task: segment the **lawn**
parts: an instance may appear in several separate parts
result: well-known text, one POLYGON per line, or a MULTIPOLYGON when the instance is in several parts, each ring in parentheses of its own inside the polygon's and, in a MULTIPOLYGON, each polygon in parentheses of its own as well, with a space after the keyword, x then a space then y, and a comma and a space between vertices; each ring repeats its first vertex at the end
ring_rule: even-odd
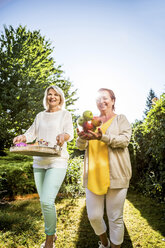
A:
MULTIPOLYGON (((0 248, 22 248, 26 247, 31 248, 39 248, 45 237, 44 231, 43 218, 41 213, 39 199, 35 198, 31 199, 24 198, 22 199, 0 204, 0 248)), ((145 197, 133 192, 129 192, 124 209, 125 233, 125 239, 122 248, 165 248, 165 214, 163 205, 145 197)), ((57 228, 58 239, 56 243, 56 248, 98 248, 98 239, 95 235, 91 227, 87 218, 85 204, 85 198, 83 197, 72 199, 74 198, 64 198, 58 197, 56 203, 58 219, 57 228)))

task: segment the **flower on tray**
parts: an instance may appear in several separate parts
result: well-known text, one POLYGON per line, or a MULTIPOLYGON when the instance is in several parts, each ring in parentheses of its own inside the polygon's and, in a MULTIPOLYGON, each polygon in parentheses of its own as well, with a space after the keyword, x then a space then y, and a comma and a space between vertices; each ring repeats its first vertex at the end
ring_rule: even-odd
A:
POLYGON ((38 143, 40 146, 44 146, 48 147, 49 142, 48 144, 48 142, 43 140, 44 139, 40 139, 38 142, 38 143))
POLYGON ((16 147, 23 147, 27 146, 27 144, 22 142, 15 144, 16 147))

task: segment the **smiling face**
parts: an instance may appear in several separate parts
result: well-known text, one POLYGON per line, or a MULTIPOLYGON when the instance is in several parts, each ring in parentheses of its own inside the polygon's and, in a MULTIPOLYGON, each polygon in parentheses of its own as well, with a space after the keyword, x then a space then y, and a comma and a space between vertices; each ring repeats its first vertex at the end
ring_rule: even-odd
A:
POLYGON ((61 100, 61 96, 52 88, 51 87, 48 91, 47 96, 47 102, 49 106, 49 108, 54 108, 58 107, 59 108, 61 100))
POLYGON ((99 94, 96 100, 96 102, 97 106, 101 113, 102 112, 110 110, 113 111, 114 109, 115 100, 111 98, 111 97, 108 91, 106 90, 101 90, 103 91, 99 91, 99 94))

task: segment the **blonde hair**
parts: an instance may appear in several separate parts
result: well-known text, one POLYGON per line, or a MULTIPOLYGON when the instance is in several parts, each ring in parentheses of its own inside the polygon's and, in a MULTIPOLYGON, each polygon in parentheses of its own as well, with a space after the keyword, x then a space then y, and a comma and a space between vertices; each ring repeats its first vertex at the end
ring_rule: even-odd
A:
POLYGON ((44 93, 43 104, 43 105, 45 109, 46 110, 47 110, 49 106, 47 101, 47 97, 49 89, 52 89, 56 91, 60 96, 61 100, 59 106, 62 108, 60 109, 65 108, 65 99, 63 91, 59 87, 55 85, 50 85, 52 86, 47 87, 44 93))

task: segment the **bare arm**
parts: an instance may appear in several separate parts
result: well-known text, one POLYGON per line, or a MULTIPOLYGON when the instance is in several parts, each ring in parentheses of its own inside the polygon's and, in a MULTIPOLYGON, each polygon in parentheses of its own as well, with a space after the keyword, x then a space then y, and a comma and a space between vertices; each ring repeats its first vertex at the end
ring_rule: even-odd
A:
POLYGON ((59 134, 56 138, 57 142, 57 145, 62 146, 64 143, 65 142, 69 140, 70 136, 70 135, 66 133, 61 133, 63 134, 59 134))

